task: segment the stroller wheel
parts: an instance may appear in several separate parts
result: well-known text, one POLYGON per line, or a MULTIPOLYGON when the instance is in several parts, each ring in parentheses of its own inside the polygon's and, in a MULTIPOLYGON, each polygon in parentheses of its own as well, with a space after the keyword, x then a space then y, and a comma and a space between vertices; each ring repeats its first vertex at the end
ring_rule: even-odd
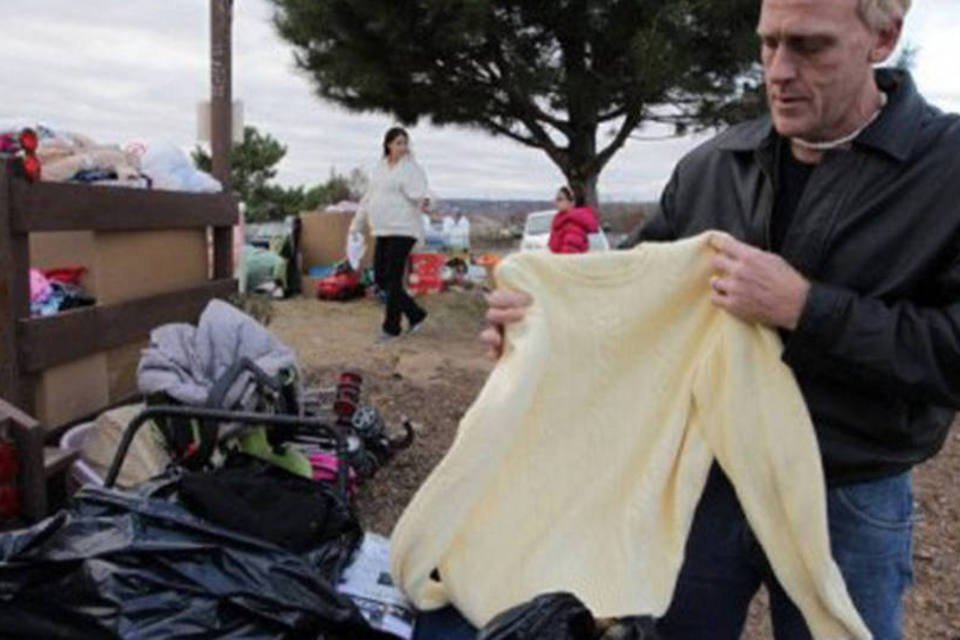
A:
POLYGON ((352 418, 352 424, 355 431, 365 440, 379 435, 383 430, 383 422, 381 416, 374 406, 362 406, 357 409, 352 418))
POLYGON ((361 449, 351 453, 350 460, 350 464, 360 478, 364 480, 373 477, 380 467, 380 461, 374 454, 365 449, 361 449))

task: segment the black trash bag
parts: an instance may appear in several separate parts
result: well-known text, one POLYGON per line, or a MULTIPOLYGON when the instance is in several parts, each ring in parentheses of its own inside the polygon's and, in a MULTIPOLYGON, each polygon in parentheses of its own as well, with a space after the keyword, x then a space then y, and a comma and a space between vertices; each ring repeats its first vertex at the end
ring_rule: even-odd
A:
POLYGON ((513 608, 497 616, 478 633, 477 640, 661 640, 656 632, 656 620, 650 617, 629 617, 616 620, 595 620, 591 613, 578 598, 571 594, 562 592, 541 595, 527 603, 513 608))
POLYGON ((221 468, 208 473, 186 473, 180 484, 180 499, 193 513, 213 523, 272 542, 290 551, 301 553, 337 540, 343 541, 332 549, 345 552, 326 561, 332 565, 323 573, 328 580, 336 580, 349 557, 362 540, 363 534, 357 518, 347 502, 332 486, 303 478, 278 467, 243 454, 233 454, 221 468))
POLYGON ((323 546, 306 554, 294 554, 274 544, 212 524, 189 513, 175 498, 176 480, 150 482, 136 493, 88 487, 80 491, 70 508, 26 530, 0 535, 0 634, 4 638, 69 639, 134 638, 138 640, 199 638, 325 640, 339 637, 363 640, 388 637, 369 628, 356 606, 321 576, 320 565, 325 555, 323 546))
POLYGON ((589 610, 574 595, 567 593, 552 593, 539 596, 529 602, 510 609, 498 615, 480 631, 477 640, 594 640, 596 631, 594 618, 589 610))

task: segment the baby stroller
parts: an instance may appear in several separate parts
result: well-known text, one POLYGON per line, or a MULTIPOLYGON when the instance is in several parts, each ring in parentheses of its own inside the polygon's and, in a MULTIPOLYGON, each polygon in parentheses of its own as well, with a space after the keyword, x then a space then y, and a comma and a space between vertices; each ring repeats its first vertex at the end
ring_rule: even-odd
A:
MULTIPOLYGON (((256 321, 226 303, 213 300, 202 314, 198 325, 166 325, 153 331, 150 346, 143 354, 138 371, 138 385, 147 398, 149 417, 133 421, 128 430, 134 432, 148 419, 156 424, 175 465, 190 471, 215 468, 229 452, 239 450, 309 478, 324 474, 338 476, 347 462, 356 463, 354 472, 369 476, 370 465, 361 460, 363 451, 374 450, 381 464, 396 446, 408 444, 413 430, 407 425, 407 440, 395 443, 385 436, 385 428, 376 411, 359 410, 361 376, 354 374, 342 374, 334 397, 322 402, 317 393, 303 390, 296 354, 256 321), (315 475, 314 462, 325 469, 315 475)), ((128 447, 123 445, 117 452, 120 465, 128 447)), ((121 444, 127 445, 134 435, 128 433, 121 444)))

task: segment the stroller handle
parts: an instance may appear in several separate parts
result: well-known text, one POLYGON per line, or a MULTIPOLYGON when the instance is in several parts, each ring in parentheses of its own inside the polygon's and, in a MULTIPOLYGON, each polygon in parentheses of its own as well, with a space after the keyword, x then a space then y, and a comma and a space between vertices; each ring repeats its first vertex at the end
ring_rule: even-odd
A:
POLYGON ((322 420, 281 414, 268 414, 207 408, 166 405, 157 405, 146 408, 133 419, 125 429, 120 443, 112 461, 104 482, 104 487, 113 488, 134 437, 141 427, 148 421, 155 418, 194 418, 202 420, 200 428, 207 428, 221 422, 228 422, 266 426, 282 426, 305 427, 329 432, 336 442, 337 455, 341 462, 337 469, 337 489, 346 500, 348 496, 348 466, 346 462, 348 451, 347 440, 339 429, 322 420))

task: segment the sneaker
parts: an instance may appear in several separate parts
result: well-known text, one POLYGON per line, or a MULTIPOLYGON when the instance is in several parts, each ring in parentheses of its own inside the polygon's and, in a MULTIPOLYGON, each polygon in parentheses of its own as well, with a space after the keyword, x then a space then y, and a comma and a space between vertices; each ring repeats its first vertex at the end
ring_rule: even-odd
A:
POLYGON ((412 335, 418 333, 422 328, 427 318, 426 314, 417 322, 411 324, 408 330, 408 334, 412 335))
POLYGON ((385 332, 381 332, 380 336, 375 340, 376 344, 385 344, 397 339, 401 336, 395 335, 385 332))

